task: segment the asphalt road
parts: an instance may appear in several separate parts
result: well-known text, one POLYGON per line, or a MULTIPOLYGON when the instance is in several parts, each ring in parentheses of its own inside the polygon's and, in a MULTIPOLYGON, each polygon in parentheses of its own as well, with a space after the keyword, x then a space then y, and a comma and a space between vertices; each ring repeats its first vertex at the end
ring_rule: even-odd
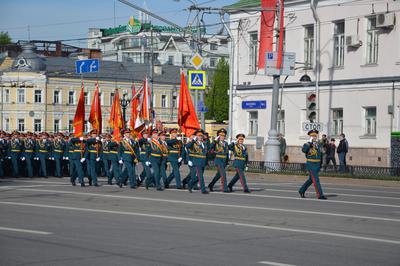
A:
POLYGON ((297 190, 301 182, 290 177, 268 178, 248 175, 248 181, 253 193, 245 194, 238 190, 229 194, 217 192, 205 196, 196 191, 191 194, 186 191, 171 189, 162 192, 140 188, 135 190, 106 185, 99 187, 72 187, 68 182, 68 178, 30 179, 0 179, 0 265, 161 265, 385 265, 400 265, 400 186, 396 183, 375 184, 331 179, 323 181, 323 187, 328 197, 327 201, 316 200, 314 190, 311 186, 306 199, 299 198, 297 190))

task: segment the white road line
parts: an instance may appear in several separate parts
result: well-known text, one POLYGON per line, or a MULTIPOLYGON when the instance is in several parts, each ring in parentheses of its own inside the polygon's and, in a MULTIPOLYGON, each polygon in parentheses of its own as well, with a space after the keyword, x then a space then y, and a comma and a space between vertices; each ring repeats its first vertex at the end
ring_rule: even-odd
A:
POLYGON ((257 263, 259 264, 263 264, 273 266, 297 266, 292 264, 287 264, 275 262, 269 261, 261 261, 257 263))
POLYGON ((230 225, 242 227, 251 228, 270 230, 288 232, 292 232, 327 236, 350 239, 377 242, 383 243, 390 244, 400 245, 400 240, 385 239, 356 235, 338 233, 322 231, 307 230, 301 229, 280 227, 276 226, 269 226, 254 224, 233 222, 209 219, 196 218, 164 215, 153 214, 133 212, 121 211, 117 211, 98 209, 91 209, 74 207, 66 206, 59 206, 27 203, 15 202, 0 201, 0 204, 6 205, 19 206, 32 207, 45 208, 66 210, 86 212, 124 215, 145 217, 161 219, 184 221, 206 223, 215 224, 230 225))
POLYGON ((165 202, 170 203, 192 205, 203 206, 222 207, 227 208, 250 209, 257 210, 272 211, 292 213, 310 214, 314 215, 342 217, 382 221, 391 222, 400 222, 400 219, 382 217, 368 216, 354 215, 350 214, 334 213, 315 211, 307 211, 291 209, 273 208, 267 207, 263 207, 240 205, 234 205, 215 203, 196 202, 176 200, 153 198, 140 197, 136 196, 131 196, 113 195, 93 193, 67 191, 51 190, 31 189, 19 189, 23 191, 44 192, 51 193, 70 194, 75 195, 88 196, 92 196, 108 198, 112 198, 127 199, 148 201, 161 202, 165 202))
POLYGON ((0 186, 0 189, 14 189, 27 188, 44 187, 53 187, 66 186, 66 184, 60 184, 58 185, 28 185, 24 186, 26 185, 16 186, 0 186))
MULTIPOLYGON (((3 180, 6 181, 20 183, 31 183, 48 184, 60 184, 67 185, 64 181, 63 182, 61 178, 60 181, 60 182, 47 181, 35 180, 22 180, 8 179, 3 180)), ((70 184, 71 183, 67 184, 70 185, 70 184)))
POLYGON ((51 232, 39 231, 35 230, 31 230, 15 228, 4 227, 0 227, 0 231, 8 231, 24 233, 36 234, 43 235, 48 235, 52 234, 51 232))

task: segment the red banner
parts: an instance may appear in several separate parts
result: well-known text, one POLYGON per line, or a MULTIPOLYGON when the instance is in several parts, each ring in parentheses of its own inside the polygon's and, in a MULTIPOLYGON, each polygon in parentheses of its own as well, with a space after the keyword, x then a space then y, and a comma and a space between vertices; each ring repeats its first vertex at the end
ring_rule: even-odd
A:
POLYGON ((260 40, 258 59, 258 69, 265 69, 265 60, 266 52, 273 52, 274 24, 275 18, 276 0, 261 0, 261 9, 266 9, 261 12, 260 35, 260 40))
POLYGON ((99 92, 99 86, 98 82, 96 82, 96 86, 95 93, 93 97, 92 105, 90 114, 89 118, 89 122, 91 123, 93 129, 96 129, 98 134, 101 134, 102 128, 102 119, 101 106, 101 102, 99 92))
POLYGON ((196 113, 191 98, 186 82, 185 74, 181 73, 181 79, 180 94, 178 112, 178 124, 182 132, 187 136, 192 135, 195 131, 199 129, 200 127, 196 113))
POLYGON ((79 99, 76 111, 73 122, 74 130, 74 136, 77 137, 82 137, 84 132, 85 115, 85 111, 84 92, 84 88, 83 81, 81 85, 81 90, 79 99))

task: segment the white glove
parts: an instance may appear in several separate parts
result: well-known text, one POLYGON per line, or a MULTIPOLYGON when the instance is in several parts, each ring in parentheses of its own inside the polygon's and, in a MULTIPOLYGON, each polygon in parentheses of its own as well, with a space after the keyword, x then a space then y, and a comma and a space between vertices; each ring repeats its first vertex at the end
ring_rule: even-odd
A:
POLYGON ((245 170, 246 171, 248 171, 248 167, 246 165, 245 170))
POLYGON ((182 138, 180 137, 175 138, 178 140, 182 140, 182 138))
POLYGON ((197 136, 196 136, 192 139, 195 141, 197 141, 197 136))
POLYGON ((147 138, 147 141, 150 142, 151 140, 151 138, 147 138))
POLYGON ((237 140, 235 140, 232 142, 236 145, 237 144, 237 140))
POLYGON ((67 158, 63 156, 62 159, 63 160, 65 160, 67 158))
POLYGON ((309 142, 312 143, 314 141, 313 137, 310 137, 309 142))
POLYGON ((50 160, 55 160, 55 158, 54 157, 50 157, 50 160))
POLYGON ((100 140, 100 138, 98 137, 96 137, 96 140, 100 140))
POLYGON ((105 139, 101 138, 101 142, 104 142, 104 140, 105 139))
POLYGON ((38 160, 39 158, 38 157, 34 157, 34 160, 38 160))
POLYGON ((83 158, 79 161, 82 163, 87 159, 83 158))
POLYGON ((95 159, 97 160, 95 161, 100 161, 100 157, 99 157, 95 159))
POLYGON ((11 159, 10 155, 9 157, 6 158, 11 159))
POLYGON ((83 141, 83 137, 80 137, 79 140, 82 141, 83 141))
POLYGON ((184 159, 181 157, 179 158, 178 159, 178 163, 179 163, 184 159))
POLYGON ((152 164, 148 161, 145 162, 146 166, 150 166, 152 164))
POLYGON ((119 164, 123 164, 123 160, 119 160, 119 164))
POLYGON ((25 157, 21 157, 21 160, 24 161, 25 161, 25 157))
POLYGON ((69 160, 69 157, 65 157, 65 160, 69 160))
POLYGON ((192 167, 193 165, 192 161, 188 161, 188 166, 192 167))
POLYGON ((220 136, 218 136, 214 139, 217 141, 219 140, 220 136))

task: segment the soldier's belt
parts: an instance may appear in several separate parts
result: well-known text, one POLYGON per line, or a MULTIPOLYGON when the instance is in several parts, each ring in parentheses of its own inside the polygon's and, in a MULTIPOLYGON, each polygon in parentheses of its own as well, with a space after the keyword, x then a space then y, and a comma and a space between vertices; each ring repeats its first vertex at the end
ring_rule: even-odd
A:
POLYGON ((84 151, 82 150, 74 150, 70 152, 79 152, 80 153, 84 151))
POLYGON ((103 151, 104 155, 105 154, 111 153, 108 151, 103 151))
POLYGON ((146 154, 146 152, 140 152, 140 154, 146 154))
POLYGON ((178 154, 180 152, 177 150, 170 150, 169 153, 174 153, 178 154))
POLYGON ((49 152, 46 150, 39 150, 39 152, 45 153, 49 152))
POLYGON ((151 153, 151 156, 157 157, 161 157, 163 155, 159 154, 151 153))
POLYGON ((118 152, 116 151, 111 151, 108 153, 114 154, 118 154, 118 152))
POLYGON ((128 151, 124 151, 125 154, 131 154, 132 156, 133 152, 128 151))
POLYGON ((56 152, 61 153, 65 152, 62 150, 53 150, 56 152))
POLYGON ((191 154, 191 157, 199 158, 203 158, 203 159, 207 157, 205 155, 191 154))
POLYGON ((98 151, 94 150, 87 150, 91 153, 98 153, 98 151))
POLYGON ((32 150, 25 150, 25 152, 32 153, 34 151, 32 150))
POLYGON ((321 162, 321 159, 307 159, 307 162, 319 162, 317 163, 321 162))
POLYGON ((245 161, 246 159, 247 158, 239 157, 235 157, 236 160, 241 160, 245 161))
POLYGON ((216 158, 222 158, 224 159, 228 156, 224 155, 218 155, 217 153, 216 158))
POLYGON ((21 150, 11 150, 11 152, 21 152, 21 150))

